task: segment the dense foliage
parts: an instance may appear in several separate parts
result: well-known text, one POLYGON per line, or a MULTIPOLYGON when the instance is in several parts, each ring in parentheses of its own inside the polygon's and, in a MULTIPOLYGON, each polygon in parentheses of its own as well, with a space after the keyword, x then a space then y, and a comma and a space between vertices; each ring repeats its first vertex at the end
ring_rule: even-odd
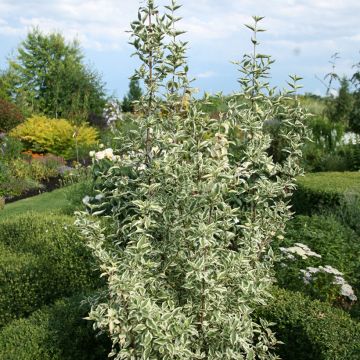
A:
POLYGON ((58 178, 64 168, 65 163, 64 159, 50 154, 42 155, 23 152, 23 144, 18 140, 9 136, 3 136, 0 140, 0 170, 0 196, 4 196, 8 199, 15 196, 19 196, 28 191, 32 191, 36 193, 36 190, 41 191, 48 182, 53 181, 55 187, 58 178))
POLYGON ((350 118, 350 124, 349 122, 350 127, 355 133, 360 134, 360 62, 354 66, 356 70, 351 79, 352 83, 353 84, 355 88, 353 102, 353 107, 351 111, 350 118))
POLYGON ((72 219, 67 217, 46 215, 27 214, 0 221, 0 244, 1 248, 0 267, 0 326, 4 326, 12 319, 28 315, 42 305, 50 303, 59 297, 71 295, 77 292, 91 288, 99 283, 97 276, 93 271, 89 259, 89 254, 77 235, 77 231, 72 225, 72 219))
POLYGON ((85 214, 79 215, 77 222, 101 268, 102 275, 107 281, 106 297, 95 298, 89 317, 97 328, 108 333, 113 343, 112 355, 117 359, 149 358, 164 359, 269 359, 274 358, 270 350, 276 344, 266 321, 255 322, 251 314, 254 308, 266 301, 271 280, 269 272, 272 254, 269 244, 274 237, 281 234, 290 215, 287 201, 295 186, 294 179, 301 171, 299 164, 305 116, 296 98, 287 96, 297 90, 296 77, 292 77, 292 91, 275 97, 265 80, 273 60, 257 53, 258 17, 254 17, 254 25, 247 25, 253 32, 254 54, 244 56, 239 64, 242 103, 230 102, 228 113, 219 119, 209 118, 191 98, 185 54, 186 44, 177 39, 181 32, 175 26, 178 19, 174 13, 180 7, 173 1, 167 8, 166 16, 162 16, 152 0, 139 10, 138 20, 132 23, 134 50, 143 63, 134 76, 145 83, 145 91, 139 104, 138 128, 129 136, 121 137, 117 150, 107 149, 94 154, 94 162, 113 162, 110 166, 98 172, 98 196, 95 202, 87 201, 90 217, 85 214), (272 138, 263 129, 264 121, 281 117, 279 132, 284 141, 284 160, 276 163, 268 154, 272 138), (107 235, 95 218, 102 214, 108 214, 107 235))
POLYGON ((0 98, 0 133, 3 132, 7 132, 23 122, 24 121, 24 117, 20 110, 17 107, 17 106, 6 100, 0 98))
POLYGON ((96 336, 89 323, 84 318, 88 310, 88 306, 83 306, 80 304, 85 295, 80 294, 72 298, 57 301, 52 307, 45 307, 33 313, 29 318, 16 320, 0 330, 0 358, 8 360, 85 360, 94 360, 107 359, 107 353, 110 346, 105 336, 96 336))
POLYGON ((298 189, 295 193, 293 199, 294 210, 300 214, 311 214, 321 210, 329 209, 333 210, 340 205, 347 201, 351 202, 351 197, 355 201, 358 197, 360 193, 360 173, 356 172, 325 172, 321 173, 312 173, 308 174, 304 177, 298 179, 299 183, 298 189))
POLYGON ((9 100, 10 100, 10 89, 9 91, 10 86, 9 79, 9 75, 7 71, 4 71, 0 69, 0 99, 9 100))
POLYGON ((317 301, 313 301, 298 292, 291 292, 280 289, 274 289, 273 294, 273 299, 268 305, 257 310, 257 314, 275 323, 274 328, 278 339, 284 343, 279 348, 277 353, 285 360, 327 360, 331 359, 342 360, 357 360, 360 356, 360 326, 358 322, 352 320, 347 314, 340 310, 334 309, 327 304, 317 301))
POLYGON ((142 91, 138 80, 134 79, 131 79, 130 81, 128 94, 123 98, 122 107, 122 111, 125 112, 134 112, 135 106, 134 102, 138 101, 140 100, 142 95, 142 91))
POLYGON ((22 141, 26 150, 30 150, 39 153, 50 153, 64 157, 66 159, 73 159, 77 157, 77 152, 84 147, 87 153, 97 142, 98 134, 97 130, 85 124, 78 125, 74 125, 67 120, 63 119, 52 119, 42 116, 36 116, 34 115, 23 123, 11 131, 10 135, 22 141))

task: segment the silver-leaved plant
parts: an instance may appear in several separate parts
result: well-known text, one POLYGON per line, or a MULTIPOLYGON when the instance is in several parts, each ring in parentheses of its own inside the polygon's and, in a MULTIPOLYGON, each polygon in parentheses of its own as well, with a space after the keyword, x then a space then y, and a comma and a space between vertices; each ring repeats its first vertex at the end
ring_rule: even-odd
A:
POLYGON ((142 80, 146 89, 138 105, 137 129, 121 136, 112 164, 98 175, 99 202, 92 205, 91 213, 78 214, 77 223, 96 259, 107 285, 102 294, 92 299, 92 307, 88 318, 94 322, 94 327, 110 336, 113 346, 110 356, 120 359, 276 359, 271 350, 277 342, 264 319, 256 321, 252 313, 257 306, 266 303, 271 282, 272 252, 269 244, 275 236, 281 236, 286 222, 291 216, 288 201, 295 187, 295 178, 302 171, 299 165, 304 128, 303 121, 306 116, 300 107, 295 95, 297 78, 292 76, 291 92, 276 94, 265 81, 271 62, 270 57, 256 53, 259 17, 254 17, 253 34, 254 54, 245 56, 239 63, 242 90, 229 105, 229 111, 214 120, 202 111, 197 101, 192 100, 185 53, 187 44, 177 38, 183 33, 175 28, 179 19, 175 15, 179 5, 173 0, 162 15, 152 0, 139 9, 138 19, 132 23, 132 43, 142 64, 135 74, 136 78, 142 80), (264 129, 264 122, 280 120, 279 135, 284 141, 284 158, 276 164, 269 153, 272 138, 264 129))

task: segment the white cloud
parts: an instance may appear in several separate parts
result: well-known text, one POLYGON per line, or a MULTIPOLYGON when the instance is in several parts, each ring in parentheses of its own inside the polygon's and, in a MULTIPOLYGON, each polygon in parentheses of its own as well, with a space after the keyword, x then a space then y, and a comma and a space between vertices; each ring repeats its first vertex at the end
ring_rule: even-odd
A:
POLYGON ((39 0, 21 1, 17 1, 15 6, 10 6, 9 0, 4 0, 5 2, 0 7, 6 9, 2 15, 11 25, 6 26, 0 23, 0 33, 8 35, 16 35, 20 34, 24 35, 31 27, 38 26, 42 31, 46 32, 59 31, 68 39, 76 38, 80 40, 85 48, 95 49, 100 51, 110 49, 118 48, 125 45, 129 36, 126 32, 129 28, 130 21, 136 16, 137 5, 134 1, 92 0, 88 1, 82 0, 60 0, 53 2, 39 0))
MULTIPOLYGON (((182 0, 183 6, 181 10, 184 20, 181 25, 188 33, 187 38, 193 42, 223 40, 238 36, 243 28, 242 23, 250 21, 251 14, 265 15, 264 25, 268 28, 268 36, 281 41, 297 41, 302 37, 337 41, 340 36, 346 36, 349 41, 356 41, 359 35, 357 15, 360 11, 360 0, 304 0, 300 1, 290 0, 244 0, 240 1, 226 0, 182 0)), ((136 17, 139 2, 126 0, 59 0, 55 1, 41 0, 19 0, 15 2, 10 0, 2 0, 0 6, 0 15, 7 21, 7 25, 0 24, 3 28, 2 33, 15 34, 24 33, 29 25, 38 25, 48 31, 59 30, 68 36, 76 34, 79 38, 86 39, 86 47, 104 48, 113 47, 115 42, 121 42, 125 43, 128 36, 125 32, 129 27, 130 21, 136 17)), ((160 0, 161 4, 168 3, 164 0, 160 0)))
MULTIPOLYGON (((188 33, 184 36, 190 43, 191 51, 197 58, 194 73, 199 73, 197 78, 213 78, 217 74, 222 74, 230 59, 240 58, 242 53, 248 49, 249 32, 242 24, 250 22, 253 14, 264 16, 263 25, 268 31, 260 36, 263 51, 271 53, 278 61, 281 71, 301 74, 313 81, 314 76, 327 68, 327 62, 331 54, 337 51, 342 55, 337 69, 346 73, 353 63, 359 61, 360 39, 358 15, 360 11, 360 0, 256 0, 179 0, 183 5, 179 12, 184 20, 178 25, 188 33), (214 68, 216 73, 203 69, 214 68)), ((0 0, 0 36, 8 42, 12 39, 14 47, 32 26, 37 26, 44 31, 59 31, 68 39, 77 38, 85 49, 105 54, 114 50, 129 52, 127 47, 129 23, 136 18, 138 5, 142 0, 0 0)), ((160 4, 167 3, 171 0, 155 0, 160 4)), ((217 75, 217 81, 224 78, 217 75)), ((0 53, 1 57, 8 55, 0 53)))
POLYGON ((200 79, 203 78, 210 78, 215 76, 217 74, 213 71, 204 71, 206 72, 202 72, 196 75, 195 77, 200 79))

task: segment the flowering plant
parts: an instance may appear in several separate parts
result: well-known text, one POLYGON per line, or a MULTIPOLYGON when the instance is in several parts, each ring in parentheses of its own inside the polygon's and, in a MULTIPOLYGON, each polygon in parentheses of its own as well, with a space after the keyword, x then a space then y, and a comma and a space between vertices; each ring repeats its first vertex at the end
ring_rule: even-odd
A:
POLYGON ((344 278, 344 274, 337 269, 329 265, 319 265, 321 255, 311 250, 308 246, 301 243, 296 243, 292 246, 288 247, 280 247, 279 249, 282 254, 280 257, 281 262, 277 270, 277 277, 280 285, 295 290, 299 290, 314 298, 332 303, 345 309, 350 309, 353 304, 357 301, 357 297, 354 292, 351 286, 344 278))
POLYGON ((106 122, 107 126, 114 128, 116 122, 120 121, 123 119, 123 115, 121 111, 121 107, 120 103, 116 99, 112 99, 106 103, 103 112, 103 116, 106 122))

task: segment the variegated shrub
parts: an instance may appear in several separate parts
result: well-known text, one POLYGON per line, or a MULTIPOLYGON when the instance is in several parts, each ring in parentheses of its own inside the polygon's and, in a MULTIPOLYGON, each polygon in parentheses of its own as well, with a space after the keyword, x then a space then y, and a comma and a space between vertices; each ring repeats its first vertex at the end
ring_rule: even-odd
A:
MULTIPOLYGON (((229 105, 229 111, 214 120, 201 111, 191 96, 185 58, 186 43, 177 40, 182 32, 176 29, 178 4, 173 0, 162 16, 152 0, 139 10, 138 20, 132 23, 132 42, 142 63, 134 76, 145 83, 146 90, 139 104, 138 130, 121 137, 110 167, 98 175, 100 200, 91 205, 91 216, 87 213, 78 214, 77 222, 108 284, 102 294, 92 300, 92 309, 89 316, 96 328, 109 334, 113 344, 111 355, 119 359, 275 359, 271 352, 276 341, 265 321, 255 322, 252 314, 255 307, 266 302, 271 281, 272 254, 270 243, 275 236, 280 236, 290 215, 288 200, 295 186, 295 178, 300 172, 301 143, 304 135, 303 120, 305 116, 293 93, 275 94, 264 81, 271 63, 269 56, 257 54, 258 17, 254 18, 253 32, 254 54, 245 56, 239 63, 242 90, 229 105), (280 119, 279 135, 285 143, 283 162, 275 163, 268 152, 272 139, 264 130, 264 122, 280 119), (105 219, 101 221, 95 217, 102 215, 105 219)), ((297 77, 293 77, 292 90, 296 90, 297 77)))

